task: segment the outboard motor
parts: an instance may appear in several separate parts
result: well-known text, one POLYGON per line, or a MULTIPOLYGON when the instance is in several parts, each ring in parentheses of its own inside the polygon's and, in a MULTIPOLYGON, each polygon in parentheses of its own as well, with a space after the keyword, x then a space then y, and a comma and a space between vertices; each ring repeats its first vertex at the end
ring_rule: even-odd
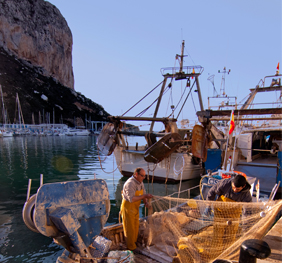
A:
MULTIPOLYGON (((35 195, 29 198, 30 185, 29 183, 28 198, 25 204, 22 213, 24 222, 28 228, 35 232, 40 233, 48 237, 52 237, 56 243, 65 247, 67 251, 62 254, 67 255, 77 254, 81 257, 86 258, 93 258, 91 251, 93 241, 101 232, 108 218, 110 211, 110 204, 108 188, 105 181, 101 179, 95 179, 93 180, 87 180, 42 184, 35 195)), ((78 262, 70 260, 65 262, 78 262)))

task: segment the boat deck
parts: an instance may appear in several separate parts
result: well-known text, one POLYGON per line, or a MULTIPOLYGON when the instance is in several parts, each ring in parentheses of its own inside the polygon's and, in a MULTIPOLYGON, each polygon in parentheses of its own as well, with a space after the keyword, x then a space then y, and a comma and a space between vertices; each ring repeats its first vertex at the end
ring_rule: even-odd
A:
POLYGON ((134 253, 134 262, 137 263, 159 263, 159 261, 154 260, 150 258, 148 258, 148 257, 138 253, 134 253))
POLYGON ((269 263, 282 262, 282 216, 274 226, 263 239, 269 246, 271 250, 271 253, 269 257, 265 259, 257 259, 257 263, 269 263))

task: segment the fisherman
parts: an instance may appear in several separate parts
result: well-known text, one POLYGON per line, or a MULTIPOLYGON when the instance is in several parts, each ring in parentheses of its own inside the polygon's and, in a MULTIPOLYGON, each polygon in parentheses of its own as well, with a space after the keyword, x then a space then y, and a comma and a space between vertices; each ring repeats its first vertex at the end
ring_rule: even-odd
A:
MULTIPOLYGON (((239 226, 239 219, 242 213, 243 206, 240 204, 237 205, 233 204, 222 204, 222 202, 252 202, 252 197, 250 193, 251 186, 247 181, 245 175, 237 174, 232 178, 225 179, 220 181, 210 189, 207 195, 207 200, 212 201, 218 196, 217 201, 223 201, 221 202, 216 202, 213 204, 214 220, 214 227, 212 244, 217 248, 221 249, 224 248, 224 249, 231 245, 235 240, 236 236, 239 226)), ((204 215, 207 216, 211 216, 212 214, 211 202, 205 210, 204 215)), ((216 248, 214 252, 216 253, 216 248)))
POLYGON ((225 179, 226 180, 221 180, 209 190, 206 199, 211 201, 215 200, 216 194, 222 202, 223 200, 221 199, 226 199, 226 198, 232 201, 245 202, 250 202, 252 201, 252 197, 250 193, 251 186, 250 185, 247 181, 245 176, 244 176, 240 174, 236 174, 233 178, 225 179))
POLYGON ((146 194, 145 189, 143 182, 145 178, 146 174, 145 170, 141 168, 136 168, 132 176, 126 182, 123 187, 122 196, 123 198, 120 213, 121 213, 124 233, 125 238, 128 250, 136 250, 136 242, 138 237, 139 225, 139 208, 142 199, 146 207, 149 208, 147 201, 147 199, 151 199, 153 196, 150 194, 146 194))

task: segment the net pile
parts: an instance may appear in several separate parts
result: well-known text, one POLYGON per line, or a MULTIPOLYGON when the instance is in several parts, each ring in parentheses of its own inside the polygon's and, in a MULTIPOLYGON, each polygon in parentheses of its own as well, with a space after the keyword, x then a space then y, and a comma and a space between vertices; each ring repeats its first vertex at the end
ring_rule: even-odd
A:
POLYGON ((152 211, 149 211, 149 215, 140 225, 138 242, 149 249, 153 246, 165 253, 172 258, 174 262, 188 263, 193 262, 212 262, 216 259, 234 260, 238 260, 240 247, 243 242, 248 239, 262 239, 276 221, 281 210, 282 206, 282 201, 276 201, 248 203, 217 201, 206 201, 190 199, 184 199, 169 197, 155 197, 152 200, 152 211))

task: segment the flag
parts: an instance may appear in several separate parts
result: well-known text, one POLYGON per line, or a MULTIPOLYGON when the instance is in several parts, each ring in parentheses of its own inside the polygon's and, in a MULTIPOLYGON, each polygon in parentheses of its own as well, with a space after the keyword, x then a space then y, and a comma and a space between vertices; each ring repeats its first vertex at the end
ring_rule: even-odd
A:
POLYGON ((279 63, 278 61, 276 74, 277 76, 279 73, 279 63))
MULTIPOLYGON (((193 67, 192 74, 195 74, 195 71, 193 67)), ((193 75, 192 78, 193 80, 193 75)))
POLYGON ((229 131, 229 135, 232 134, 233 131, 235 127, 234 118, 234 111, 232 110, 230 122, 229 131))

